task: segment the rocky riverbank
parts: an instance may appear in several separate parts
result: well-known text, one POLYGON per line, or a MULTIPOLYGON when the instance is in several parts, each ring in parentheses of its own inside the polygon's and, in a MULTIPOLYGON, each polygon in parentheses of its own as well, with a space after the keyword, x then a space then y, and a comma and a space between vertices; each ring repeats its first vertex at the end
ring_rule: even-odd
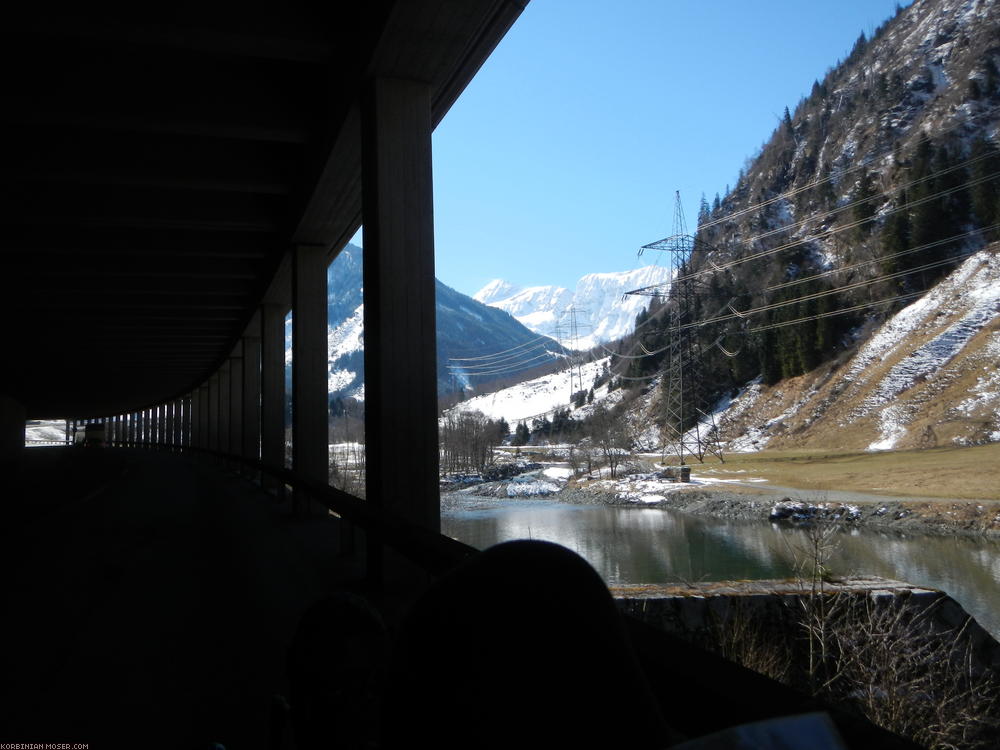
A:
POLYGON ((455 492, 500 499, 540 498, 575 504, 599 504, 669 509, 685 513, 734 520, 768 521, 792 526, 823 522, 838 523, 850 527, 866 527, 908 533, 1000 537, 1000 501, 933 498, 905 498, 846 491, 820 491, 775 487, 761 480, 738 481, 696 476, 691 484, 669 480, 660 472, 631 473, 617 478, 587 478, 571 479, 572 471, 561 463, 533 463, 510 467, 498 477, 481 476, 442 483, 442 493, 455 492))
POLYGON ((732 520, 753 520, 798 525, 820 522, 840 523, 850 527, 868 527, 908 533, 953 534, 976 536, 1000 537, 1000 502, 935 499, 906 499, 852 493, 849 500, 831 500, 825 492, 795 491, 793 496, 767 488, 731 488, 707 486, 685 486, 673 483, 665 484, 658 493, 646 483, 637 491, 630 491, 627 479, 616 483, 604 480, 587 486, 568 486, 552 497, 562 502, 659 508, 732 520))

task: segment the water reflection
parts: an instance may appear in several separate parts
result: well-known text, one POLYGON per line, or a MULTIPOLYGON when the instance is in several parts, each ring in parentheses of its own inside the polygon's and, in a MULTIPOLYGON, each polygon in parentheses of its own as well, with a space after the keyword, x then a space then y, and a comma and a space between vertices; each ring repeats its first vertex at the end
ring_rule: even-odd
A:
MULTIPOLYGON (((542 500, 499 501, 495 499, 451 496, 442 510, 442 532, 478 548, 513 539, 544 539, 564 545, 587 559, 609 584, 636 583, 667 583, 792 577, 796 562, 804 560, 809 538, 802 529, 789 529, 764 522, 730 522, 690 516, 660 509, 565 505, 542 500)), ((1000 544, 992 540, 901 535, 854 529, 838 534, 830 566, 834 573, 876 575, 945 590, 996 636, 1000 636, 1000 544)))

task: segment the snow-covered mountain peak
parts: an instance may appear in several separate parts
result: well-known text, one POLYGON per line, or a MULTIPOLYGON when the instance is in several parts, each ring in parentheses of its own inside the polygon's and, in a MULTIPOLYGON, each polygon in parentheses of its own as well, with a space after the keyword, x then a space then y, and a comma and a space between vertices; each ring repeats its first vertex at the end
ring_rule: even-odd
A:
POLYGON ((519 288, 502 279, 494 279, 487 284, 472 296, 473 299, 484 304, 491 304, 495 301, 507 299, 522 290, 519 288))
POLYGON ((630 333, 636 316, 648 303, 648 298, 641 296, 623 296, 625 292, 646 286, 663 283, 669 280, 669 270, 658 266, 647 266, 632 271, 588 273, 579 279, 573 292, 558 286, 538 286, 519 289, 501 280, 495 280, 475 294, 475 299, 506 311, 531 330, 549 336, 560 335, 563 345, 583 351, 630 333), (503 289, 515 290, 506 297, 502 296, 503 289))

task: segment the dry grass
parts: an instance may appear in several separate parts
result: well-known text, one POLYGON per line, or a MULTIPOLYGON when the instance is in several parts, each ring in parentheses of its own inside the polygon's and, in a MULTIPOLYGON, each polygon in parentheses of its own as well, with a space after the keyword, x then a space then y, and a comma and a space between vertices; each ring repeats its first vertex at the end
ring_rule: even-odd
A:
POLYGON ((756 453, 726 455, 724 465, 714 458, 707 459, 702 472, 722 477, 757 477, 766 479, 774 485, 814 490, 846 490, 892 496, 950 498, 976 500, 1000 500, 1000 443, 985 446, 936 448, 921 450, 875 452, 791 451, 764 451, 756 453))

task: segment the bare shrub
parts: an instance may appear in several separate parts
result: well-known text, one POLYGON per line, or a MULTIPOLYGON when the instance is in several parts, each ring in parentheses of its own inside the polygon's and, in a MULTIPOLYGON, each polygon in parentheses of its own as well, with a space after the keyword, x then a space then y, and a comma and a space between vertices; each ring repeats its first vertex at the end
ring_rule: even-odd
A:
POLYGON ((946 630, 936 627, 932 616, 935 606, 920 609, 892 596, 878 597, 855 597, 852 606, 846 607, 828 633, 833 679, 824 687, 823 697, 854 706, 876 724, 930 748, 995 748, 1000 727, 995 716, 998 693, 994 676, 974 663, 970 641, 963 637, 964 629, 946 630))
POLYGON ((828 562, 837 545, 837 523, 815 522, 806 529, 805 542, 793 547, 801 592, 784 622, 767 622, 737 605, 709 631, 709 648, 749 668, 806 691, 826 701, 858 711, 879 726, 934 750, 998 747, 1000 695, 995 674, 986 666, 976 663, 965 626, 947 630, 933 615, 944 597, 927 606, 900 595, 854 592, 834 586, 828 562))
POLYGON ((775 637, 775 633, 769 630, 763 621, 740 601, 733 599, 725 617, 712 617, 708 635, 709 642, 702 645, 728 659, 766 676, 784 683, 789 682, 792 663, 792 653, 784 639, 775 637))

